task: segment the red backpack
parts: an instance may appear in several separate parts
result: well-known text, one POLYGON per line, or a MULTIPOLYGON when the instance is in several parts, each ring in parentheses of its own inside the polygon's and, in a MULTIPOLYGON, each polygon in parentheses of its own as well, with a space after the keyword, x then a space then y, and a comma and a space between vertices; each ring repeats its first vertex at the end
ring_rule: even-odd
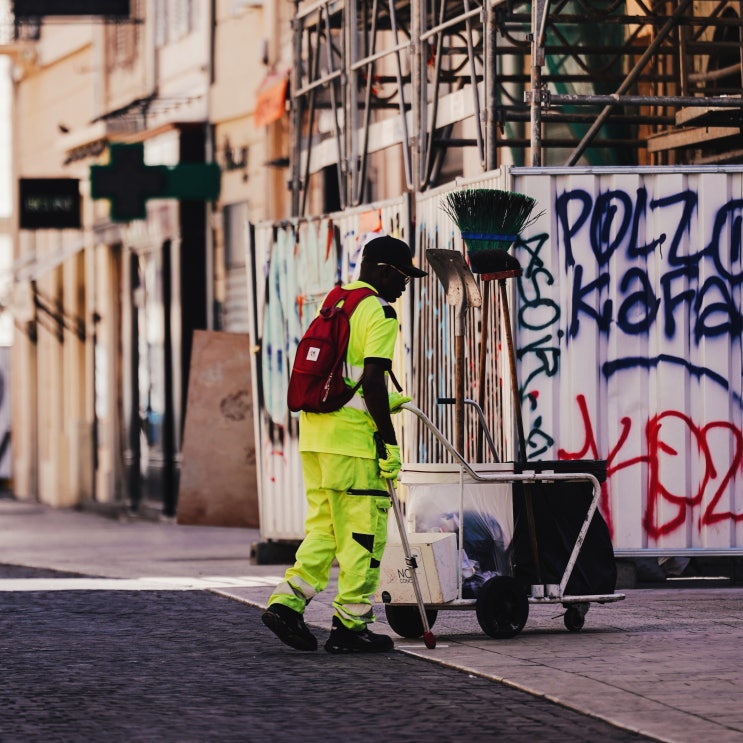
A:
POLYGON ((350 334, 350 316, 363 299, 376 293, 366 286, 348 290, 336 286, 327 296, 319 313, 313 320, 299 342, 289 382, 287 400, 289 409, 294 412, 301 411, 321 413, 338 410, 351 399, 361 384, 361 380, 353 387, 349 387, 343 376, 343 367, 350 334))

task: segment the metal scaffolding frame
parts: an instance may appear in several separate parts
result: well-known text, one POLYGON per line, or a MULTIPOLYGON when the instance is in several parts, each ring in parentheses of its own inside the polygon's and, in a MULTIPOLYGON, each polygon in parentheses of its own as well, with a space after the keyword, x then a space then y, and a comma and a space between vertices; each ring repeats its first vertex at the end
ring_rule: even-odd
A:
POLYGON ((743 161, 743 24, 743 0, 413 0, 296 0, 293 21, 294 62, 290 92, 292 125, 292 214, 305 215, 314 178, 332 179, 341 210, 390 194, 373 193, 372 165, 386 150, 398 149, 403 189, 414 194, 456 177, 463 153, 485 173, 504 163, 540 165, 610 164, 615 165, 684 164, 743 161))

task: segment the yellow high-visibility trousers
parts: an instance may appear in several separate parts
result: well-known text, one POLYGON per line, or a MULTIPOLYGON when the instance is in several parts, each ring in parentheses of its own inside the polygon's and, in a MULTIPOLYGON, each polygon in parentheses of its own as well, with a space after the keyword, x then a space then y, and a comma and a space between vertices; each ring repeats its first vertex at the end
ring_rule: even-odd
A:
POLYGON ((308 602, 327 586, 332 562, 335 557, 339 565, 338 590, 333 603, 336 614, 349 629, 360 630, 374 620, 372 597, 378 586, 380 564, 387 538, 387 520, 390 501, 385 481, 380 478, 377 460, 314 452, 301 452, 308 509, 305 524, 306 535, 296 553, 294 565, 286 571, 283 582, 279 584, 269 599, 269 604, 280 603, 302 613, 308 602))

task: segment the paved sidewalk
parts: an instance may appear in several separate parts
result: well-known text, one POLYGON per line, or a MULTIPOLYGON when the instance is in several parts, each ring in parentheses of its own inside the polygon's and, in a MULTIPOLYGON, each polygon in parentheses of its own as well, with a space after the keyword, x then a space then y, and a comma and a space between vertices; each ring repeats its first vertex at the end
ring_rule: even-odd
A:
MULTIPOLYGON (((396 647, 406 653, 501 682, 659 740, 683 743, 713 738, 717 743, 743 740, 743 590, 735 588, 667 588, 629 590, 625 601, 604 605, 592 604, 583 631, 569 634, 563 625, 560 606, 532 606, 526 628, 512 640, 493 640, 482 633, 473 611, 441 611, 434 627, 438 647, 428 651, 421 642, 397 638, 396 647)), ((109 589, 155 586, 162 588, 203 588, 261 607, 284 570, 281 566, 259 566, 249 563, 250 547, 260 537, 255 530, 179 526, 167 523, 116 521, 85 513, 52 510, 33 504, 0 499, 0 562, 119 579, 105 583, 109 589)), ((308 607, 307 622, 327 631, 330 621, 333 584, 308 607)), ((385 626, 383 607, 379 610, 380 629, 393 633, 385 626)))

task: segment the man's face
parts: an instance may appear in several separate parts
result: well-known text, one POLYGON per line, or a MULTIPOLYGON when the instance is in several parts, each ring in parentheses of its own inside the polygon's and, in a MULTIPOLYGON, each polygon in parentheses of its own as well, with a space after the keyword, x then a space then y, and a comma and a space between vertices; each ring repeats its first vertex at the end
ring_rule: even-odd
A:
POLYGON ((382 265, 380 268, 380 277, 379 286, 376 287, 380 295, 388 302, 393 303, 402 295, 410 279, 404 272, 392 265, 382 265))

